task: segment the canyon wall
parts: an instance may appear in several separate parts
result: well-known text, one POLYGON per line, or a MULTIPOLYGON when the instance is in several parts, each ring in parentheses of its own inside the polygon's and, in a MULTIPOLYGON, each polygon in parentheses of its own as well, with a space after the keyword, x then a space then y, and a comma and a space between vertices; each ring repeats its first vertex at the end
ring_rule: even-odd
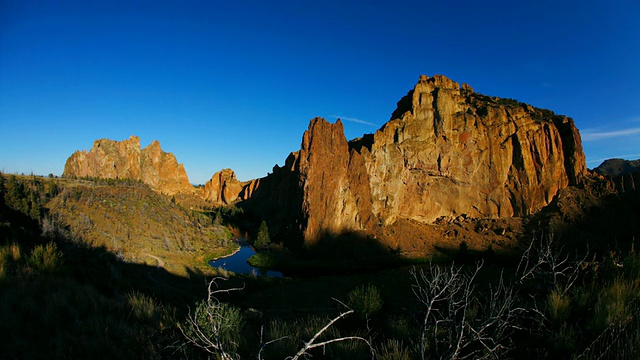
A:
POLYGON ((357 231, 374 232, 377 227, 393 224, 401 218, 421 223, 431 223, 440 218, 470 217, 477 218, 500 218, 533 214, 549 204, 560 189, 580 183, 587 172, 579 134, 572 119, 513 100, 484 96, 443 76, 429 77, 422 75, 413 90, 399 101, 390 121, 373 134, 348 142, 344 135, 342 122, 331 124, 320 118, 313 119, 303 137, 300 151, 291 154, 284 168, 274 168, 274 173, 264 179, 248 203, 259 210, 263 201, 281 205, 262 214, 266 217, 285 217, 277 212, 300 213, 294 216, 305 243, 313 243, 326 234, 335 235, 357 231), (294 196, 292 188, 298 189, 294 196))

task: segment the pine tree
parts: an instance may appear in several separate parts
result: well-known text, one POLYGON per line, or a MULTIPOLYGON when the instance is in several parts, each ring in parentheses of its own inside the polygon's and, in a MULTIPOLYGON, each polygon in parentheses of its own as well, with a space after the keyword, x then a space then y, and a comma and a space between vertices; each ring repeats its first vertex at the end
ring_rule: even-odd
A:
POLYGON ((266 221, 262 221, 262 222, 259 228, 257 237, 254 243, 254 247, 259 250, 260 250, 264 249, 268 247, 270 243, 269 231, 267 226, 266 221))

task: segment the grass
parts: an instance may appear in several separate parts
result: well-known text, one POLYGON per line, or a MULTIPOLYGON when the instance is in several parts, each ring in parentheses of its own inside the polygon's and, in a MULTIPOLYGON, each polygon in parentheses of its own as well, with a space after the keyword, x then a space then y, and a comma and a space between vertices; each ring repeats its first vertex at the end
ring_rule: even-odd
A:
POLYGON ((62 270, 64 262, 62 253, 57 248, 57 244, 50 242, 45 245, 37 245, 32 251, 27 260, 28 265, 35 271, 50 273, 62 270))
POLYGON ((594 329, 603 330, 613 325, 624 324, 631 320, 630 316, 634 313, 633 308, 638 306, 640 301, 640 293, 637 281, 633 282, 617 276, 611 284, 605 287, 597 293, 597 299, 594 309, 594 315, 592 322, 594 329))
POLYGON ((568 316, 570 308, 571 300, 570 296, 564 293, 558 289, 554 289, 548 296, 548 300, 547 300, 549 316, 552 323, 557 324, 561 324, 565 322, 568 316))
POLYGON ((370 284, 358 286, 353 290, 347 294, 346 304, 355 311, 355 315, 363 319, 368 319, 377 314, 382 308, 383 303, 378 288, 370 284))
MULTIPOLYGON (((357 312, 337 322, 318 340, 355 335, 371 340, 379 359, 410 359, 419 357, 420 327, 426 310, 413 293, 414 285, 406 267, 360 273, 342 264, 351 273, 340 276, 313 276, 281 279, 233 275, 224 285, 228 288, 238 286, 242 291, 224 294, 214 303, 206 302, 206 278, 218 273, 206 266, 206 261, 234 248, 225 228, 212 223, 211 218, 181 207, 153 194, 145 186, 120 184, 106 185, 80 181, 60 181, 56 196, 37 196, 43 203, 16 201, 16 208, 0 200, 0 343, 6 358, 207 358, 207 354, 187 344, 178 327, 186 325, 190 310, 218 311, 228 324, 225 331, 209 329, 208 336, 221 336, 241 358, 255 359, 261 345, 273 340, 262 353, 264 359, 280 359, 292 355, 332 318, 345 309, 340 301, 354 308, 357 312), (51 221, 30 217, 37 213, 51 221)), ((580 268, 579 275, 571 289, 546 283, 512 281, 514 269, 487 265, 476 278, 470 305, 475 323, 482 321, 490 312, 484 305, 500 274, 505 274, 505 283, 514 288, 516 306, 529 310, 524 316, 509 318, 516 330, 504 334, 503 343, 514 348, 504 358, 569 358, 581 355, 585 358, 638 358, 640 337, 640 256, 632 249, 595 259, 580 268)), ((361 341, 347 341, 311 351, 314 358, 371 358, 370 351, 361 341)), ((254 260, 264 265, 279 261, 326 270, 336 264, 329 261, 295 258, 285 253, 259 253, 254 260)), ((445 332, 453 328, 441 320, 439 330, 430 334, 429 355, 435 356, 445 332)), ((24 177, 23 189, 39 187, 30 177, 24 177)), ((207 327, 209 316, 199 319, 202 329, 207 327)), ((443 314, 447 308, 442 304, 437 310, 443 314)))
POLYGON ((153 298, 144 294, 134 290, 128 293, 125 297, 127 302, 131 309, 131 313, 136 319, 144 321, 150 321, 157 315, 159 307, 156 303, 153 298))

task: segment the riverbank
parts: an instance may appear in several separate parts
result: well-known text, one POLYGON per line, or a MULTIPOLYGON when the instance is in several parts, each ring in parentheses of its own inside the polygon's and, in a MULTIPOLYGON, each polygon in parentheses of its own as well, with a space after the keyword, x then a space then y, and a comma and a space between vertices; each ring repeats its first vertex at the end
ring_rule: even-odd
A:
POLYGON ((230 253, 219 255, 212 255, 209 257, 207 257, 207 261, 206 262, 208 263, 226 258, 233 256, 238 253, 241 249, 242 245, 234 240, 234 244, 236 245, 235 249, 230 253))

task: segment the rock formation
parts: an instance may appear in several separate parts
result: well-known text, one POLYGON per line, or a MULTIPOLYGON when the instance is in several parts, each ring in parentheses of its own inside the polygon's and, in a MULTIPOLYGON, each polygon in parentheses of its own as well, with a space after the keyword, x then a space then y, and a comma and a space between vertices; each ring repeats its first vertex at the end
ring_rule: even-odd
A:
POLYGON ((180 193, 188 193, 193 191, 193 187, 189 182, 186 172, 182 164, 178 164, 174 154, 162 151, 159 141, 154 141, 148 146, 141 150, 139 137, 131 136, 129 140, 117 141, 106 139, 95 140, 91 151, 77 151, 68 158, 64 170, 63 177, 90 177, 114 179, 124 179, 139 180, 147 184, 156 191, 169 195, 180 193))
POLYGON ((619 159, 610 159, 606 160, 601 164, 597 167, 593 169, 596 173, 603 175, 617 176, 622 175, 631 174, 640 171, 640 159, 636 160, 629 160, 619 159))
MULTIPOLYGON (((428 224, 447 223, 449 219, 492 219, 518 217, 534 214, 550 204, 561 190, 582 183, 587 174, 580 136, 572 119, 513 100, 481 95, 465 84, 459 84, 443 76, 428 77, 423 75, 413 89, 399 101, 388 122, 376 132, 347 142, 341 121, 331 124, 321 118, 312 119, 303 136, 300 150, 289 155, 283 167, 275 166, 268 177, 241 183, 230 168, 217 172, 205 186, 201 196, 215 204, 239 204, 269 221, 270 233, 291 243, 312 245, 322 238, 353 234, 371 240, 391 232, 393 237, 431 233, 423 230, 411 232, 428 224)), ((67 161, 64 176, 126 178, 143 181, 156 190, 168 194, 192 191, 182 165, 178 165, 173 155, 162 151, 157 141, 141 151, 138 137, 123 141, 97 140, 90 152, 76 152, 67 161)), ((638 187, 637 176, 622 179, 616 186, 634 193, 638 187)))
POLYGON ((231 204, 242 198, 241 197, 241 193, 246 184, 237 180, 235 173, 230 169, 224 169, 215 173, 209 181, 205 184, 203 196, 204 199, 218 204, 231 204))
POLYGON ((423 224, 433 222, 437 219, 461 216, 479 218, 499 218, 533 214, 549 204, 560 189, 580 183, 587 172, 579 134, 571 119, 509 99, 484 96, 443 76, 428 77, 423 75, 413 90, 400 100, 389 121, 374 134, 347 143, 341 121, 331 124, 320 118, 313 119, 303 137, 300 151, 290 155, 284 168, 275 168, 271 175, 262 179, 260 185, 248 203, 267 217, 294 221, 293 230, 298 229, 305 243, 313 243, 326 234, 338 234, 359 231, 375 234, 377 227, 390 225, 401 219, 423 224))
POLYGON ((627 198, 640 197, 640 160, 608 159, 593 170, 596 173, 603 176, 615 190, 619 195, 627 198))

